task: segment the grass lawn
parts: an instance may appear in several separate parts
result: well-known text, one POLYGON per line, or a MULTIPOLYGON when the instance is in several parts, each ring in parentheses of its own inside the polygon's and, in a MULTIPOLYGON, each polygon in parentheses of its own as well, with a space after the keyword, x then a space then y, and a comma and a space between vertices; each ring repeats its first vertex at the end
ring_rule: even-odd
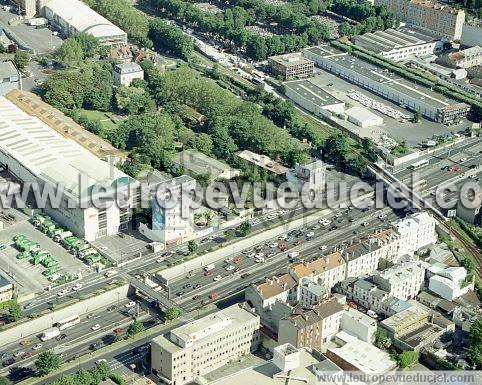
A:
POLYGON ((81 109, 80 111, 82 115, 86 117, 91 120, 98 121, 100 122, 103 128, 107 131, 113 130, 117 127, 117 123, 115 123, 110 119, 111 113, 93 110, 89 110, 81 109))

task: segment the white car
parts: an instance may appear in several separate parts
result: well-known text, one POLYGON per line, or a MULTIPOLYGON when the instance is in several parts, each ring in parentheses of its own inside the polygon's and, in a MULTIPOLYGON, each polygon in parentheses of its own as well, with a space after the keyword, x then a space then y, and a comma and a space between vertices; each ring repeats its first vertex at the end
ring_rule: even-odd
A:
POLYGON ((260 252, 255 255, 256 259, 262 258, 264 257, 264 253, 260 252))
POLYGON ((317 230, 321 227, 318 225, 316 225, 312 227, 311 230, 317 230))
POLYGON ((252 258, 256 256, 256 253, 254 252, 252 252, 247 255, 248 258, 252 258))
POLYGON ((235 266, 231 265, 227 265, 225 268, 226 271, 231 271, 235 269, 235 266))
POLYGON ((335 214, 335 217, 338 218, 342 216, 342 214, 343 213, 339 212, 335 214))
POLYGON ((98 365, 102 363, 106 363, 107 362, 106 359, 99 359, 95 361, 95 364, 98 365))
POLYGON ((326 245, 322 245, 318 247, 320 248, 319 249, 323 251, 327 249, 327 246, 326 245))
POLYGON ((222 279, 222 276, 220 275, 218 275, 213 278, 214 281, 218 281, 222 279))
POLYGON ((91 329, 92 331, 96 331, 100 329, 101 326, 98 324, 96 324, 92 326, 91 329))
POLYGON ((158 258, 157 260, 156 258, 156 263, 162 263, 163 262, 163 258, 158 258))
POLYGON ((22 356, 21 355, 25 353, 23 351, 19 351, 13 354, 14 357, 22 356))
POLYGON ((131 301, 124 305, 125 307, 126 308, 131 308, 135 306, 136 304, 136 302, 132 301, 131 301))
POLYGON ((37 344, 33 346, 32 349, 33 350, 37 350, 43 347, 43 345, 41 344, 37 344))
POLYGON ((233 261, 233 257, 229 257, 224 260, 225 263, 229 263, 233 261))
POLYGON ((278 247, 278 243, 277 242, 273 242, 269 244, 270 249, 271 248, 275 248, 278 247))
POLYGON ((283 236, 282 234, 279 238, 278 236, 278 240, 286 240, 287 239, 287 235, 285 233, 283 236))
POLYGON ((306 235, 306 238, 310 238, 314 237, 315 234, 312 230, 310 233, 309 231, 306 235))
POLYGON ((262 257, 257 258, 255 259, 255 263, 264 263, 265 261, 266 260, 262 257))
POLYGON ((109 249, 108 248, 107 246, 104 246, 100 247, 100 249, 101 251, 105 251, 109 249))
POLYGON ((58 293, 56 294, 59 296, 63 296, 69 293, 69 289, 66 288, 64 289, 58 293))
POLYGON ((73 291, 77 291, 81 289, 84 286, 81 283, 77 283, 76 285, 72 287, 72 289, 73 291))
POLYGON ((386 218, 386 214, 381 214, 377 217, 381 220, 384 220, 382 219, 386 218))
POLYGON ((369 224, 369 222, 364 222, 363 221, 362 226, 368 226, 369 224))

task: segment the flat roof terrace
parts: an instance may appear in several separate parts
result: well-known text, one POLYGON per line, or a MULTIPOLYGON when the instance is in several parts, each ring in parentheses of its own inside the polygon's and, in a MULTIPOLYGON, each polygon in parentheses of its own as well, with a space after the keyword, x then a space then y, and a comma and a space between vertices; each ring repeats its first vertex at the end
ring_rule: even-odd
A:
POLYGON ((342 103, 344 103, 332 95, 324 90, 318 85, 314 83, 309 80, 303 79, 305 80, 300 80, 290 81, 283 83, 285 87, 289 89, 297 94, 302 97, 310 99, 315 103, 320 106, 324 106, 342 103))

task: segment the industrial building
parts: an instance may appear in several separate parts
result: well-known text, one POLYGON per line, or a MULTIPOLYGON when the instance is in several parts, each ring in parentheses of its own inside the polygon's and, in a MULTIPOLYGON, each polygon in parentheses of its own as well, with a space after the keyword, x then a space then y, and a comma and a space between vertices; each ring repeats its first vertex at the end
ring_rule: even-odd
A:
POLYGON ((427 0, 374 0, 374 6, 386 6, 390 12, 394 13, 400 20, 406 23, 423 29, 449 40, 458 40, 461 38, 463 26, 465 21, 465 11, 452 8, 449 6, 427 0))
POLYGON ((316 116, 321 117, 328 117, 334 114, 342 114, 344 111, 344 103, 325 91, 320 85, 316 84, 316 79, 310 80, 304 79, 306 80, 296 80, 283 83, 286 96, 296 103, 316 116))
POLYGON ((415 30, 413 29, 401 28, 398 30, 392 29, 388 29, 384 31, 378 31, 355 36, 352 40, 355 45, 397 62, 413 57, 417 57, 435 54, 442 51, 444 44, 442 40, 415 30))
POLYGON ((312 76, 314 72, 314 63, 301 55, 296 53, 292 54, 288 54, 269 57, 268 62, 272 74, 276 77, 280 77, 284 80, 289 80, 305 78, 312 76))
POLYGON ((358 126, 363 128, 382 125, 384 121, 382 117, 372 112, 366 108, 362 107, 355 106, 345 111, 345 113, 349 121, 358 126))
POLYGON ((91 241, 103 236, 115 234, 128 226, 132 213, 133 197, 139 187, 137 182, 110 164, 101 160, 75 141, 65 137, 36 117, 28 114, 13 102, 0 95, 0 163, 17 179, 25 184, 38 184, 41 189, 51 188, 53 193, 61 191, 58 199, 53 198, 45 202, 37 201, 37 205, 55 220, 79 236, 91 241))
POLYGON ((321 195, 325 188, 326 168, 322 161, 317 160, 317 161, 304 165, 296 163, 293 169, 286 173, 286 177, 287 181, 293 184, 302 194, 302 198, 320 198, 321 195))
POLYGON ((129 87, 134 79, 144 79, 144 72, 140 65, 134 62, 126 62, 124 63, 116 64, 113 69, 113 78, 115 86, 124 86, 129 87))
POLYGON ((236 304, 222 310, 186 324, 173 330, 167 335, 154 338, 151 344, 151 366, 153 372, 163 384, 181 385, 189 383, 206 374, 240 358, 257 349, 259 342, 259 334, 260 322, 258 316, 240 305, 236 304))
POLYGON ((78 0, 50 0, 43 8, 42 13, 54 27, 59 29, 64 36, 70 36, 78 32, 85 32, 97 38, 102 45, 118 45, 127 43, 127 34, 125 32, 82 2, 78 0))
POLYGON ((0 62, 0 95, 6 95, 10 91, 16 89, 22 89, 22 81, 21 76, 19 72, 15 66, 12 61, 6 61, 4 62, 0 62))
POLYGON ((326 46, 310 47, 304 50, 304 55, 312 60, 321 68, 357 85, 413 111, 418 111, 424 116, 437 122, 446 124, 458 121, 466 116, 470 108, 467 104, 458 102, 435 92, 426 87, 411 82, 385 69, 376 66, 340 50, 326 46))

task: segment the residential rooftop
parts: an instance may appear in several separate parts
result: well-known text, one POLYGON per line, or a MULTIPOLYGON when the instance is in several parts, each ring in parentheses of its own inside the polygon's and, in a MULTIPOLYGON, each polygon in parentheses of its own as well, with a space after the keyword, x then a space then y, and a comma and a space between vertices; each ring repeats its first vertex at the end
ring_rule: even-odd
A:
POLYGON ((284 292, 292 289, 296 286, 296 282, 291 276, 291 275, 286 273, 278 276, 275 276, 271 278, 267 278, 261 283, 254 285, 260 296, 264 299, 268 299, 278 295, 284 292))

